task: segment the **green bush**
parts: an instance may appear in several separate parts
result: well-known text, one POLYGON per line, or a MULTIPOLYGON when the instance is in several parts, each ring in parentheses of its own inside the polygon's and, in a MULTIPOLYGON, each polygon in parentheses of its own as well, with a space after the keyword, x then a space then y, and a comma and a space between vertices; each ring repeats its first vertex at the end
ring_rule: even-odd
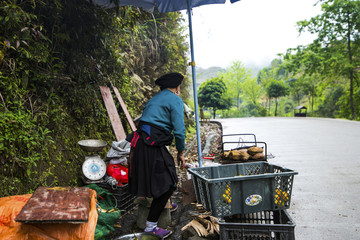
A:
MULTIPOLYGON (((33 192, 39 186, 74 186, 81 185, 81 166, 87 153, 82 151, 76 143, 80 140, 90 138, 98 138, 110 143, 115 140, 110 121, 99 90, 99 86, 117 86, 133 118, 139 114, 145 102, 156 93, 158 89, 153 88, 156 77, 169 71, 186 72, 186 45, 180 13, 161 14, 157 12, 152 15, 132 7, 123 7, 107 10, 97 7, 88 1, 62 1, 58 0, 28 1, 5 0, 0 2, 0 127, 1 131, 0 142, 0 162, 4 167, 0 169, 0 197, 33 192)), ((121 111, 120 115, 126 132, 130 130, 121 111)), ((100 155, 104 158, 105 149, 100 155)))
POLYGON ((325 93, 324 99, 317 109, 316 114, 322 117, 328 117, 332 118, 339 117, 340 115, 340 108, 341 104, 340 99, 343 96, 348 96, 345 93, 344 89, 341 85, 335 86, 337 87, 327 89, 325 93))

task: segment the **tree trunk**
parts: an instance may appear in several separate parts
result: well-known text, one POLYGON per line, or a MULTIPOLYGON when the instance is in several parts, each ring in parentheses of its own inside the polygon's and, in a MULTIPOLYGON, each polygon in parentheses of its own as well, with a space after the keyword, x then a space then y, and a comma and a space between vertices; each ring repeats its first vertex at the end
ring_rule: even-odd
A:
POLYGON ((268 108, 269 114, 270 116, 270 111, 271 99, 269 97, 268 101, 269 103, 268 108))
POLYGON ((350 72, 350 97, 351 113, 352 117, 351 118, 352 120, 356 119, 355 112, 355 110, 353 98, 353 72, 350 72))
POLYGON ((298 106, 300 106, 300 94, 296 94, 297 98, 298 106))
POLYGON ((314 109, 314 100, 316 92, 315 91, 315 87, 316 86, 312 85, 311 92, 309 100, 310 101, 309 104, 311 104, 311 112, 313 115, 314 109))
POLYGON ((277 108, 278 102, 276 98, 275 100, 276 105, 275 110, 275 118, 277 115, 277 108))
POLYGON ((311 100, 311 104, 312 114, 311 116, 313 116, 314 108, 314 102, 315 92, 312 96, 311 100))
MULTIPOLYGON (((351 119, 353 120, 356 118, 355 114, 355 110, 353 98, 353 77, 354 79, 353 73, 353 69, 354 68, 350 69, 350 101, 351 115, 351 119)), ((350 65, 352 65, 352 58, 351 41, 351 33, 350 31, 351 27, 349 13, 348 14, 348 19, 347 17, 348 23, 347 21, 348 25, 347 40, 348 40, 347 43, 348 50, 349 60, 350 65)))
POLYGON ((216 115, 216 108, 213 108, 213 119, 215 119, 216 115))
POLYGON ((239 112, 240 108, 240 102, 239 95, 240 97, 240 92, 238 92, 237 95, 237 109, 239 112))

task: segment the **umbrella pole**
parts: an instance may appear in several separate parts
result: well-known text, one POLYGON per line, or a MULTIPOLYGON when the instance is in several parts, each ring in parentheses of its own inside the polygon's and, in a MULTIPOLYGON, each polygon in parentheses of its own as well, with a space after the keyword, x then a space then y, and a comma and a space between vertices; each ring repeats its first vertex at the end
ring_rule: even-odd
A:
POLYGON ((192 17, 191 0, 187 0, 188 6, 188 10, 189 28, 190 38, 191 58, 191 62, 190 64, 192 69, 193 89, 194 100, 195 108, 195 113, 196 127, 197 137, 198 155, 199 167, 202 167, 201 143, 200 135, 199 118, 197 91, 196 84, 196 72, 195 68, 194 49, 193 43, 192 22, 192 17))

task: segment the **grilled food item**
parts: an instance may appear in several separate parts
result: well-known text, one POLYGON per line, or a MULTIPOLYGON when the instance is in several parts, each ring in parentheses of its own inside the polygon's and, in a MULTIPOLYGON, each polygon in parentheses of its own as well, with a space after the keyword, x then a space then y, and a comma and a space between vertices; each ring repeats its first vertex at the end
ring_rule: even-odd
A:
POLYGON ((223 154, 224 159, 228 159, 231 152, 232 151, 225 151, 223 154))
POLYGON ((250 147, 247 151, 247 153, 251 155, 252 156, 258 153, 262 153, 263 152, 263 148, 259 147, 257 147, 253 146, 255 147, 250 147))
POLYGON ((259 161, 264 160, 265 160, 265 155, 262 153, 256 153, 255 155, 251 156, 250 155, 250 159, 259 161))
POLYGON ((245 161, 249 159, 250 157, 250 155, 248 153, 246 149, 241 149, 239 150, 232 150, 230 154, 229 153, 229 158, 233 160, 241 160, 245 161))

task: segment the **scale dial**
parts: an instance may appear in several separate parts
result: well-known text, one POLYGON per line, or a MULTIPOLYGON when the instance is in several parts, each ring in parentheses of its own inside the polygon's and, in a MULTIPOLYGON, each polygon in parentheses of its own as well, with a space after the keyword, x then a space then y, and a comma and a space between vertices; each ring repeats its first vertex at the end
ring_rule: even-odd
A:
POLYGON ((106 170, 106 165, 104 161, 98 156, 90 156, 92 157, 88 157, 84 162, 82 166, 82 170, 85 177, 89 179, 94 181, 99 180, 105 176, 106 170))

